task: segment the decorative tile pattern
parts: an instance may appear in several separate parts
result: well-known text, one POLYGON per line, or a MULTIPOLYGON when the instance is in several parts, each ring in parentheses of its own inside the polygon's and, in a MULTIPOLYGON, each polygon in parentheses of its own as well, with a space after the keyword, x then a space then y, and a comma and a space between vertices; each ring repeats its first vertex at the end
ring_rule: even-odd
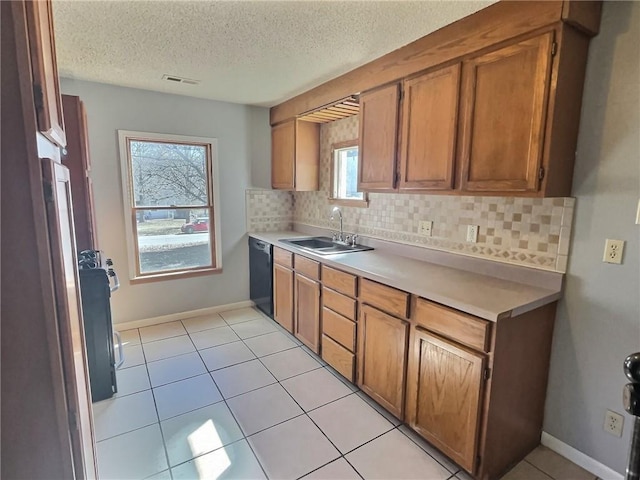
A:
MULTIPOLYGON (((369 197, 369 208, 342 207, 345 231, 370 237, 547 270, 566 272, 575 198, 528 198, 440 195, 371 193, 369 197), (433 220, 432 237, 427 237, 417 234, 420 220, 433 220), (467 225, 479 225, 478 243, 466 243, 467 225)), ((321 141, 320 190, 316 192, 247 191, 249 231, 274 231, 279 218, 282 226, 287 218, 286 209, 289 205, 286 195, 292 196, 291 222, 326 228, 337 229, 337 225, 329 219, 331 207, 328 198, 330 178, 331 144, 356 139, 358 135, 358 116, 321 125, 321 141)))
POLYGON ((293 215, 293 197, 291 192, 274 190, 250 189, 246 191, 246 207, 247 231, 252 232, 264 232, 290 230, 292 227, 293 215))

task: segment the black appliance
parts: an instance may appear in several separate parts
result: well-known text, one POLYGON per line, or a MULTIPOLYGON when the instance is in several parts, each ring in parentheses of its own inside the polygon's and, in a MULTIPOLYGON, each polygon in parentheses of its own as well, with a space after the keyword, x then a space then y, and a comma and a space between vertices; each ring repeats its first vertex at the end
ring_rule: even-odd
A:
POLYGON ((111 293, 119 288, 118 277, 112 267, 112 260, 104 257, 101 251, 93 250, 84 250, 78 256, 80 286, 83 314, 86 346, 92 401, 95 402, 112 397, 117 391, 116 375, 115 371, 124 361, 124 354, 118 332, 113 332, 110 302, 111 293), (118 337, 119 349, 118 347, 119 361, 116 365, 114 339, 114 334, 118 337))
POLYGON ((254 238, 250 237, 249 242, 250 280, 250 298, 262 312, 273 318, 273 297, 272 280, 273 276, 272 267, 272 245, 254 238))
POLYGON ((640 351, 627 357, 624 362, 623 367, 626 376, 631 382, 624 387, 623 392, 623 402, 625 410, 634 417, 634 427, 631 438, 631 442, 625 480, 636 480, 640 479, 640 351))

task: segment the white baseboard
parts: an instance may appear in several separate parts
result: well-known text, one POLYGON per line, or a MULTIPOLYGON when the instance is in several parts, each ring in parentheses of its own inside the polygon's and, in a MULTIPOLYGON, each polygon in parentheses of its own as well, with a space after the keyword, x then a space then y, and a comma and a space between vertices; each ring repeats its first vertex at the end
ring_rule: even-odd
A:
POLYGON ((542 432, 541 443, 546 447, 564 457, 593 474, 604 480, 623 480, 623 475, 570 446, 545 432, 542 432))
POLYGON ((197 316, 205 315, 223 311, 255 306, 254 302, 249 300, 239 302, 194 310, 165 315, 156 317, 114 324, 114 328, 120 331, 131 329, 144 327, 158 324, 181 320, 197 316))

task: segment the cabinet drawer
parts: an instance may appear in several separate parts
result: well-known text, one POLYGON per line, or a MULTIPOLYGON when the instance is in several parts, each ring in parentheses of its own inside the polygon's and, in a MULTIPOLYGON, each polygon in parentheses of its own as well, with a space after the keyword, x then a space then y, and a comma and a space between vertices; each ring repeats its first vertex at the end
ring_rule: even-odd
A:
POLYGON ((360 282, 360 293, 359 297, 362 302, 376 307, 382 310, 402 318, 407 318, 408 314, 409 294, 405 292, 362 278, 360 282))
POLYGON ((274 246, 273 251, 274 263, 282 265, 293 269, 293 254, 290 252, 278 247, 274 246))
POLYGON ((419 297, 416 303, 416 309, 414 319, 417 324, 431 331, 478 350, 489 352, 490 328, 490 322, 471 316, 455 310, 432 303, 419 297))
POLYGON ((323 305, 351 320, 355 321, 356 317, 356 301, 346 296, 336 292, 328 288, 323 288, 323 305))
POLYGON ((295 265, 294 267, 296 271, 312 279, 318 280, 321 277, 319 276, 320 270, 320 266, 319 262, 315 261, 299 255, 295 255, 295 265))
POLYGON ((323 334, 328 336, 344 347, 351 351, 355 351, 356 329, 356 323, 325 307, 323 311, 322 323, 323 327, 323 334))
POLYGON ((344 348, 327 336, 323 334, 322 339, 322 358, 337 371, 351 382, 354 382, 355 355, 344 348))
POLYGON ((344 294, 355 298, 357 294, 357 276, 347 273, 322 265, 322 279, 323 285, 344 294))

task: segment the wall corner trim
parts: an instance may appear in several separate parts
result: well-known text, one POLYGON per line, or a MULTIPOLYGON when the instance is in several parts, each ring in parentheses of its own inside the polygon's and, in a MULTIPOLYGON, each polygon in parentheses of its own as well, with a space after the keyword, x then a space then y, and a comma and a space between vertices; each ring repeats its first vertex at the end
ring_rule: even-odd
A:
POLYGON ((541 444, 553 451, 564 457, 593 474, 604 480, 623 480, 623 475, 615 471, 609 467, 599 462, 576 449, 543 431, 541 438, 541 444))
POLYGON ((230 310, 255 306, 254 302, 249 300, 200 309, 182 312, 144 319, 113 324, 115 330, 121 331, 155 325, 163 323, 171 322, 204 315, 230 310))

